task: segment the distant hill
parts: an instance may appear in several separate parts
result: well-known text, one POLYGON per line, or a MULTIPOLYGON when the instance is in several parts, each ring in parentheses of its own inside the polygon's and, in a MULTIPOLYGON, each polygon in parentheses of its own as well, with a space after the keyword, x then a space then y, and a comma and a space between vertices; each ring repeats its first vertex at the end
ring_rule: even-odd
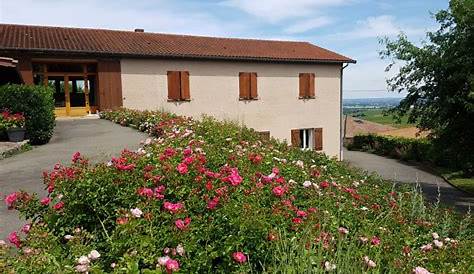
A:
POLYGON ((357 109, 364 108, 388 108, 393 107, 398 105, 399 103, 403 98, 364 98, 360 99, 343 99, 343 107, 346 108, 359 108, 357 109))

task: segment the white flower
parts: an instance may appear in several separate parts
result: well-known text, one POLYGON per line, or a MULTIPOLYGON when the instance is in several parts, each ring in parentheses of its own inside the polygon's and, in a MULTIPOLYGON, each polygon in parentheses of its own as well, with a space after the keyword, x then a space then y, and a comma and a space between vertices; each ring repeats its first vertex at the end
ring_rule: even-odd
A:
POLYGON ((299 160, 297 161, 296 162, 296 166, 302 168, 304 168, 304 162, 300 160, 299 160))
POLYGON ((434 238, 435 240, 439 239, 439 237, 438 233, 434 232, 435 233, 432 233, 433 240, 434 238))
POLYGON ((359 182, 355 181, 353 182, 353 186, 357 188, 359 186, 359 182))
POLYGON ((0 246, 7 245, 5 241, 4 240, 0 240, 0 246))
POLYGON ((69 235, 65 235, 64 238, 66 240, 70 240, 74 238, 74 236, 67 234, 69 235))
POLYGON ((97 250, 93 250, 89 253, 88 257, 90 260, 94 260, 98 259, 101 255, 100 254, 97 250))
POLYGON ((297 182, 292 179, 291 178, 288 182, 288 183, 293 184, 295 184, 297 182))
POLYGON ((336 265, 331 263, 328 261, 327 260, 324 264, 325 270, 329 272, 330 271, 332 271, 336 269, 336 265))
POLYGON ((307 188, 311 186, 312 184, 312 182, 310 181, 305 181, 303 184, 304 187, 307 188))
POLYGON ((170 258, 169 256, 162 256, 164 257, 159 257, 158 260, 158 264, 162 266, 166 265, 166 264, 170 258))
POLYGON ((412 273, 415 274, 433 274, 430 272, 426 269, 422 267, 415 267, 417 268, 413 269, 412 273))
POLYGON ((82 255, 84 256, 80 256, 82 257, 78 258, 77 263, 80 265, 88 265, 90 263, 90 259, 86 256, 82 255))
POLYGON ((75 271, 79 273, 87 273, 89 270, 89 266, 84 264, 80 264, 75 266, 75 271))
POLYGON ((185 252, 184 248, 180 243, 176 248, 176 252, 181 256, 183 256, 185 252))
POLYGON ((370 260, 371 259, 367 256, 363 256, 365 257, 363 258, 365 263, 367 266, 367 267, 372 268, 376 267, 376 263, 374 261, 370 260))
POLYGON ((368 208, 364 206, 360 209, 363 211, 367 211, 368 209, 368 208))
POLYGON ((151 138, 147 138, 145 141, 145 145, 147 145, 151 144, 152 140, 151 138))
POLYGON ((140 218, 143 213, 139 208, 135 208, 131 210, 131 213, 134 217, 139 218, 140 218))
POLYGON ((112 161, 108 161, 106 165, 109 167, 111 167, 113 165, 112 161))
POLYGON ((434 240, 433 243, 437 248, 442 248, 443 246, 443 242, 442 242, 438 240, 434 240))

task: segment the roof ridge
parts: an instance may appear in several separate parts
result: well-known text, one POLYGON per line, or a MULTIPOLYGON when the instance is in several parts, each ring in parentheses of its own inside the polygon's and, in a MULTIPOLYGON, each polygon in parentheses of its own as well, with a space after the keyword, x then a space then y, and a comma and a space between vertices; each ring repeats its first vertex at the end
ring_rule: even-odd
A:
POLYGON ((307 41, 286 40, 280 39, 264 39, 260 38, 238 37, 234 37, 212 36, 201 35, 191 34, 182 34, 159 32, 136 32, 133 30, 128 30, 112 29, 104 28, 82 27, 75 27, 53 26, 38 25, 22 24, 18 24, 0 23, 0 27, 1 26, 31 27, 41 28, 60 29, 80 30, 95 31, 107 31, 114 32, 133 33, 139 35, 145 35, 149 34, 160 35, 185 37, 196 38, 210 38, 215 39, 238 40, 252 41, 275 42, 302 43, 310 44, 314 46, 315 45, 307 41))

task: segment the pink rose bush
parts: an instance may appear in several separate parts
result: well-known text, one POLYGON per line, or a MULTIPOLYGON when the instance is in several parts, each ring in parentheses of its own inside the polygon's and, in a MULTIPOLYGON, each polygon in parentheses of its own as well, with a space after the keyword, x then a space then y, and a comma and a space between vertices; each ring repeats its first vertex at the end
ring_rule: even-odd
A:
POLYGON ((80 152, 73 154, 70 166, 57 165, 43 174, 45 193, 39 196, 19 191, 3 196, 6 207, 15 210, 28 219, 28 225, 11 233, 4 243, 0 243, 0 272, 61 273, 65 270, 80 273, 122 272, 127 273, 266 273, 360 272, 429 273, 427 269, 438 272, 470 272, 473 241, 473 223, 469 216, 460 217, 450 209, 440 209, 425 204, 419 193, 403 187, 394 191, 391 183, 352 170, 321 154, 297 149, 275 140, 263 140, 253 130, 207 118, 199 121, 167 113, 120 109, 102 113, 101 117, 126 126, 131 125, 151 135, 137 151, 124 150, 105 164, 91 165, 80 152))

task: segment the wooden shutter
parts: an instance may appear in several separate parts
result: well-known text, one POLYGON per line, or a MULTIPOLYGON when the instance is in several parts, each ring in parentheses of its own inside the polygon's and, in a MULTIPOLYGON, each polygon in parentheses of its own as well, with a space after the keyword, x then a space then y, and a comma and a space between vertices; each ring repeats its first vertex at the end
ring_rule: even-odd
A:
POLYGON ((300 73, 299 76, 299 97, 302 98, 306 98, 307 96, 309 85, 308 73, 300 73))
POLYGON ((189 72, 187 71, 183 71, 181 72, 180 73, 180 87, 181 95, 180 99, 185 100, 190 100, 190 91, 189 76, 189 72))
POLYGON ((250 75, 249 73, 241 72, 239 74, 239 98, 242 99, 249 99, 250 97, 250 75))
POLYGON ((258 98, 257 87, 257 73, 249 73, 250 75, 250 99, 256 99, 258 98))
POLYGON ((110 109, 115 109, 123 105, 122 91, 121 82, 121 69, 120 60, 99 60, 97 67, 98 77, 99 102, 99 106, 101 110, 110 109))
POLYGON ((321 128, 315 128, 314 131, 314 150, 319 151, 323 149, 323 129, 321 128))
POLYGON ((308 86, 308 97, 313 98, 315 97, 315 74, 313 73, 309 73, 308 76, 308 81, 309 79, 308 86))
POLYGON ((295 129, 291 130, 291 145, 294 147, 301 147, 300 136, 300 130, 298 129, 295 129))
POLYGON ((168 99, 171 100, 180 100, 181 98, 180 89, 180 72, 178 71, 168 71, 167 75, 168 77, 168 99))

